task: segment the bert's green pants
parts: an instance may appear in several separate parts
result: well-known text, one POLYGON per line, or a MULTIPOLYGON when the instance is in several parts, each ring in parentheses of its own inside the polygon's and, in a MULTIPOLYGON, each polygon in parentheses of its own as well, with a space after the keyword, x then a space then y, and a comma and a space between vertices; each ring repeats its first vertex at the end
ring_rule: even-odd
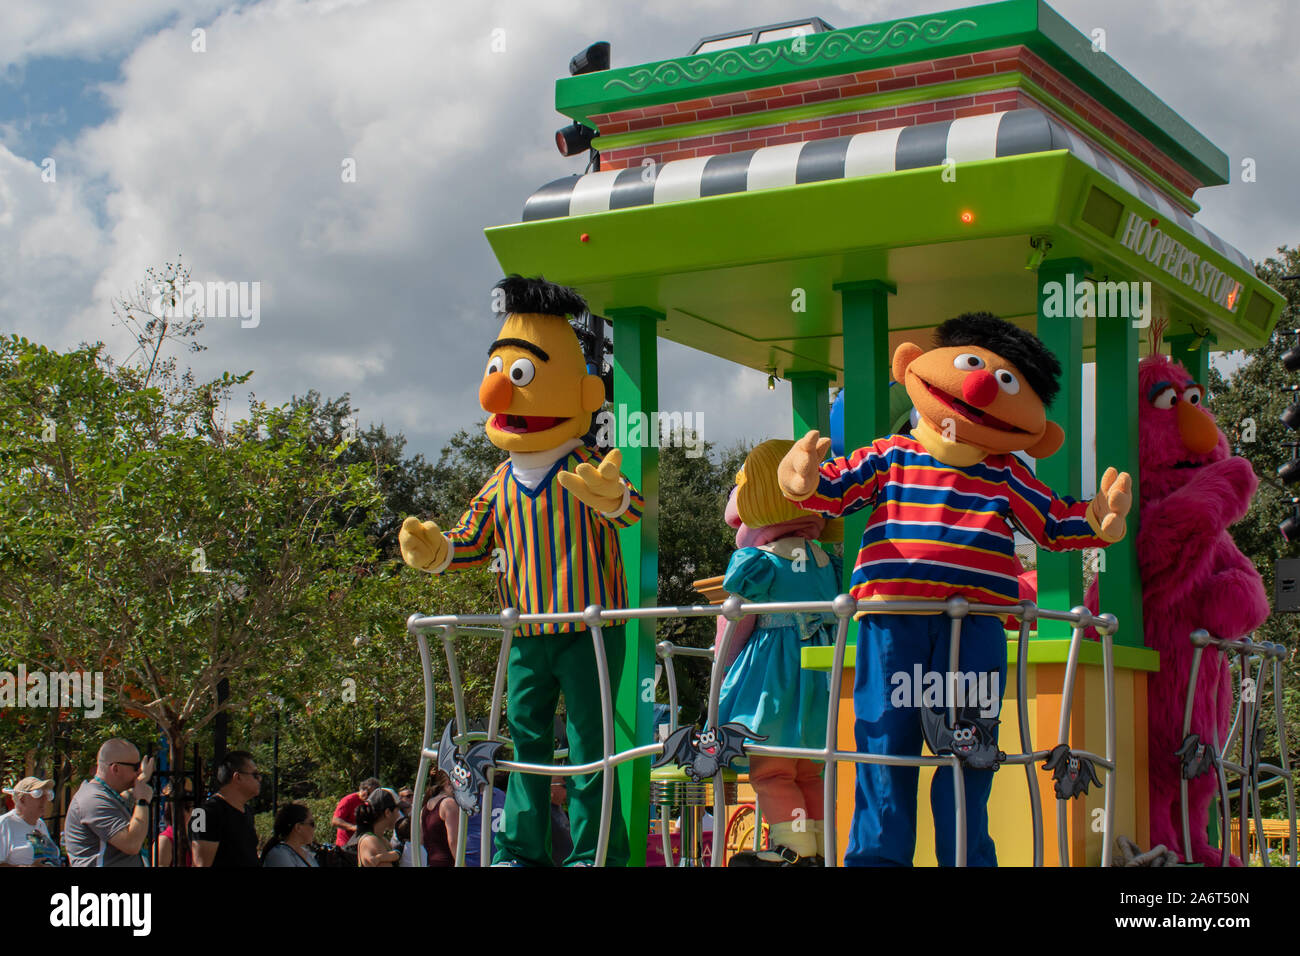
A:
MULTIPOLYGON (((572 633, 514 637, 508 661, 508 719, 516 762, 554 764, 554 719, 561 691, 566 703, 569 764, 581 764, 599 760, 604 754, 600 694, 593 640, 589 630, 572 633)), ((550 813, 550 778, 544 775, 511 773, 507 791, 504 828, 497 841, 496 862, 513 860, 526 866, 551 866, 550 813)), ((601 772, 569 778, 569 812, 573 849, 565 864, 594 863, 600 827, 601 772)), ((614 788, 606 866, 625 866, 631 853, 621 815, 617 781, 614 788)), ((612 690, 617 688, 624 657, 625 627, 621 625, 602 628, 612 690)))

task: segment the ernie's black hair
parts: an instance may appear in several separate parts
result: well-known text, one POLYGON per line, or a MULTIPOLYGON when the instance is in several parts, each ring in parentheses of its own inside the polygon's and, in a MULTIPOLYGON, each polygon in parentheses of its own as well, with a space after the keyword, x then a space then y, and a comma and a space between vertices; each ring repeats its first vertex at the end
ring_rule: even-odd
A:
POLYGON ((964 313, 943 323, 934 332, 936 347, 978 346, 994 352, 1014 365, 1045 406, 1050 406, 1059 390, 1060 364, 1055 355, 1033 334, 987 312, 964 313))
POLYGON ((538 314, 562 317, 580 317, 589 310, 584 298, 576 291, 568 287, 549 282, 542 277, 527 278, 517 274, 513 274, 496 283, 494 287, 504 293, 503 309, 505 313, 522 314, 538 314))

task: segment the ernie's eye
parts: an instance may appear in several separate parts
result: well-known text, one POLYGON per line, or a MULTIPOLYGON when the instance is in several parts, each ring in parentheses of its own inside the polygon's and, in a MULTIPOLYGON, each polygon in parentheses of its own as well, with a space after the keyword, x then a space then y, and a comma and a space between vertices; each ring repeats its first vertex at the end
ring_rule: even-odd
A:
POLYGON ((1161 409, 1171 409, 1177 401, 1178 394, 1174 387, 1169 386, 1160 390, 1151 400, 1152 405, 1156 408, 1161 409))
POLYGON ((494 356, 488 364, 485 375, 488 375, 501 372, 503 368, 503 359, 499 356, 494 356))
POLYGON ((1194 406, 1200 406, 1203 402, 1203 391, 1200 385, 1193 385, 1184 390, 1182 396, 1183 400, 1194 406))
POLYGON ((955 368, 962 371, 971 371, 981 369, 985 367, 985 363, 983 359, 972 353, 962 353, 955 357, 953 364, 955 368))
POLYGON ((1017 394, 1020 389, 1020 384, 1016 376, 1008 370, 1004 369, 999 369, 993 373, 1001 390, 1009 394, 1013 395, 1017 394))
POLYGON ((533 380, 535 373, 535 367, 532 361, 526 358, 519 358, 510 367, 509 376, 512 383, 517 386, 526 386, 533 380))

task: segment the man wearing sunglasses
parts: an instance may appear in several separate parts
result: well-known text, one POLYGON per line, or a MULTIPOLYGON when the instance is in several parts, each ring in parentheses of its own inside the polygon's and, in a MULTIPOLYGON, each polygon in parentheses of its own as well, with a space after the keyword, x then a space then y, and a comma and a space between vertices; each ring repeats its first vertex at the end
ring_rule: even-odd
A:
POLYGON ((50 837, 42 817, 48 810, 49 803, 53 798, 53 781, 30 776, 23 779, 13 786, 4 788, 4 793, 11 795, 15 803, 15 808, 0 817, 0 867, 61 866, 61 860, 58 849, 50 837))
POLYGON ((219 790, 192 814, 190 823, 195 867, 258 867, 257 838, 252 809, 247 804, 259 794, 261 776, 250 753, 236 750, 228 752, 215 768, 219 790))
POLYGON ((99 750, 95 775, 82 783, 69 805, 62 839, 72 867, 135 867, 144 865, 140 852, 148 834, 150 804, 153 798, 153 790, 149 783, 154 773, 153 758, 142 760, 136 746, 124 739, 114 738, 104 743, 99 750), (130 798, 123 798, 121 793, 130 790, 130 798))

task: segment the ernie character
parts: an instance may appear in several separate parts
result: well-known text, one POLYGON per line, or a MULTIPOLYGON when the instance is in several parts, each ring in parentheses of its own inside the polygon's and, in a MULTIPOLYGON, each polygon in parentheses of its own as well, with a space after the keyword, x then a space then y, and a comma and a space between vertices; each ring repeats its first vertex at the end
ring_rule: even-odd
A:
MULTIPOLYGON (((980 604, 1015 605, 1019 598, 1013 528, 1020 530, 1042 547, 1056 551, 1105 546, 1123 538, 1131 497, 1129 475, 1108 468, 1091 503, 1054 495, 1013 452, 1040 459, 1055 453, 1065 440, 1062 429, 1045 416, 1059 387, 1060 363, 1035 336, 987 313, 967 313, 938 326, 930 352, 906 341, 893 353, 892 376, 905 387, 919 418, 910 436, 893 435, 823 464, 831 440, 811 430, 785 455, 778 472, 783 494, 806 510, 837 518, 867 507, 871 511, 851 578, 851 595, 858 600, 940 600, 958 596, 980 604)), ((861 753, 919 756, 922 749, 921 714, 911 693, 900 693, 901 683, 922 672, 937 675, 940 688, 997 687, 993 700, 956 700, 951 703, 985 719, 998 716, 1007 671, 1006 637, 1000 616, 972 613, 961 624, 959 675, 949 675, 950 621, 945 614, 860 613, 854 693, 856 745, 861 753)), ((915 848, 918 768, 858 763, 854 818, 845 864, 863 866, 911 865, 915 848)), ((969 866, 996 866, 995 846, 988 832, 987 805, 994 769, 963 768, 969 866)), ((955 802, 951 766, 936 771, 930 793, 939 865, 955 863, 955 802)), ((937 708, 951 702, 922 699, 920 704, 937 708)))
MULTIPOLYGON (((628 606, 628 595, 617 530, 634 524, 642 517, 643 497, 620 473, 621 452, 615 448, 602 458, 582 442, 606 396, 602 378, 589 372, 569 316, 578 317, 588 311, 584 299, 571 288, 515 275, 498 282, 507 316, 497 339, 488 347, 488 363, 479 391, 480 404, 490 415, 485 428, 490 442, 510 455, 494 472, 456 525, 444 534, 434 522, 407 517, 399 535, 402 557, 408 565, 434 574, 482 566, 499 559, 498 596, 501 604, 526 614, 579 612, 594 603, 609 608, 628 606)), ((561 691, 565 697, 570 763, 599 761, 603 748, 602 717, 596 657, 586 623, 522 624, 515 632, 508 660, 508 720, 516 762, 553 763, 554 721, 561 691)), ((496 836, 497 865, 551 866, 549 777, 518 773, 509 775, 504 830, 496 836)), ((573 847, 564 865, 592 865, 596 857, 601 797, 599 773, 573 777, 569 809, 573 847)), ((625 866, 629 857, 628 836, 619 822, 619 793, 616 786, 606 865, 625 866)), ((624 656, 624 624, 602 628, 612 686, 617 686, 624 656)))

